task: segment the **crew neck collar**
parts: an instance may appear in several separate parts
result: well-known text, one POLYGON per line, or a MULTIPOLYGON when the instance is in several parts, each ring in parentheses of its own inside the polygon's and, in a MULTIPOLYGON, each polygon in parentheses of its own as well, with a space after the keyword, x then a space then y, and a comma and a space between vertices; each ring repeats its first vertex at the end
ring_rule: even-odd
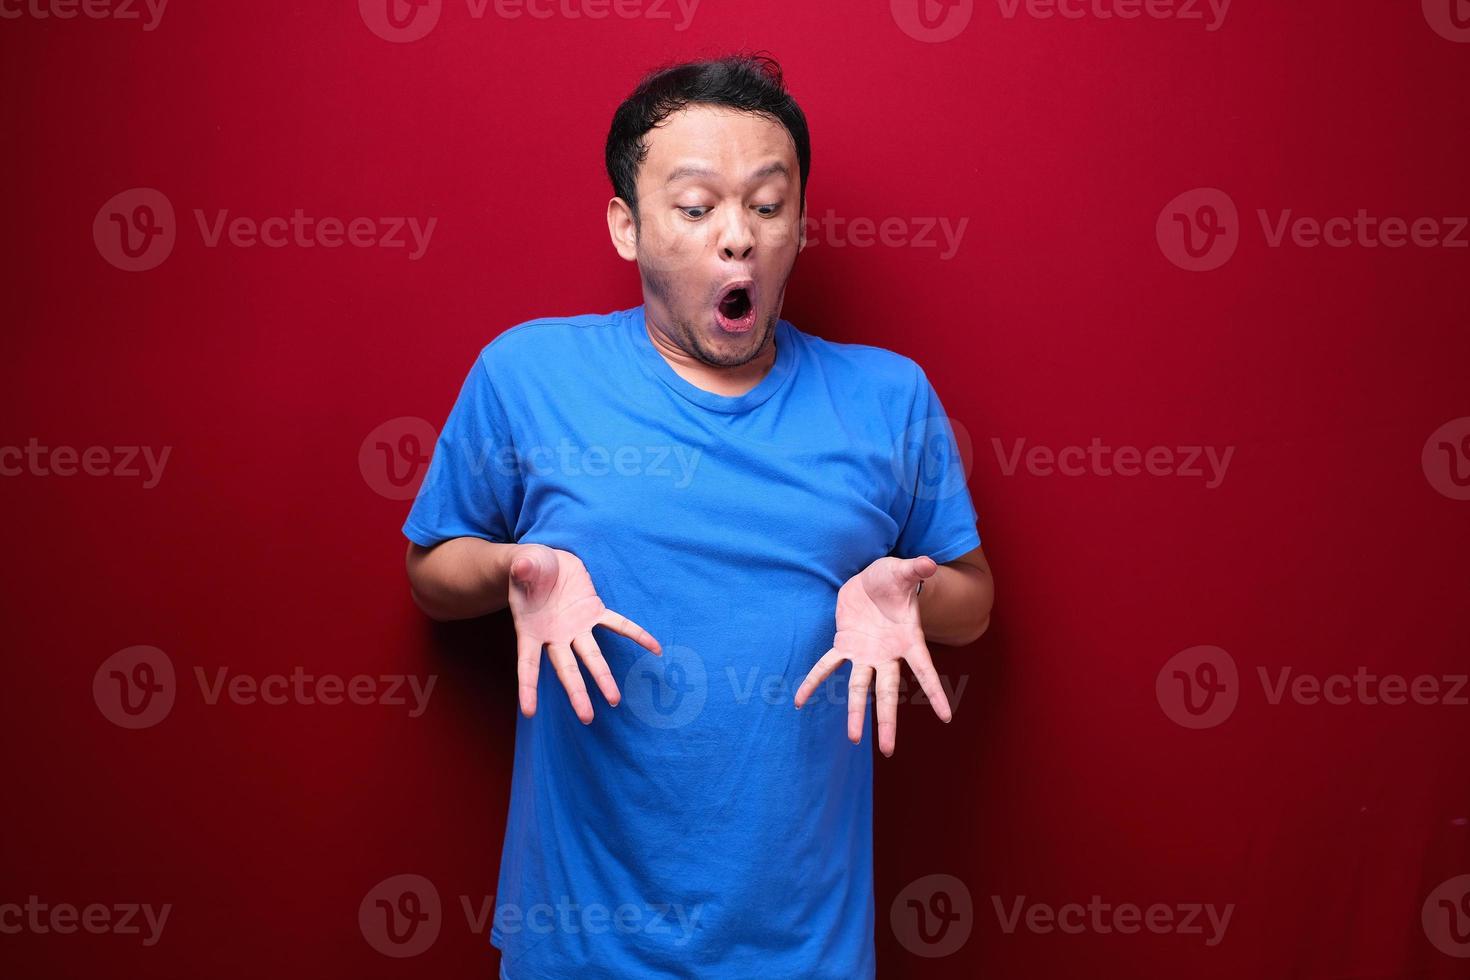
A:
POLYGON ((625 330, 637 351, 639 362, 650 375, 690 402, 710 411, 731 414, 744 412, 763 404, 783 385, 791 373, 795 357, 795 340, 789 322, 778 318, 775 330, 776 355, 773 364, 764 377, 749 391, 737 396, 726 396, 700 388, 678 374, 654 345, 646 323, 646 309, 643 304, 624 312, 625 330))

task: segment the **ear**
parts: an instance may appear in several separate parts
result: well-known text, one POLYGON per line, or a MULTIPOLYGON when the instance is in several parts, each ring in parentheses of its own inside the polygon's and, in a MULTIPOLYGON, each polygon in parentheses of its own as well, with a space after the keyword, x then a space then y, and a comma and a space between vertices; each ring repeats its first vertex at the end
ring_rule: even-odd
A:
POLYGON ((608 202, 607 219, 610 236, 614 247, 622 258, 629 261, 637 260, 637 235, 631 210, 626 201, 619 197, 614 197, 608 202))
POLYGON ((803 251, 807 244, 806 209, 806 196, 803 192, 802 201, 802 205, 800 213, 800 225, 798 254, 803 251))

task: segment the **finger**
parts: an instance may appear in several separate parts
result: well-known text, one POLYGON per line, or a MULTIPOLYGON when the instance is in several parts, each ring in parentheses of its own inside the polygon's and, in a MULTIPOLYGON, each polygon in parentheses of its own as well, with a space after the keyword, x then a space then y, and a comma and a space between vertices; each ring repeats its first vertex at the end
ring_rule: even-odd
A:
POLYGON ((867 712, 868 696, 871 685, 873 671, 871 667, 854 663, 849 681, 848 720, 848 737, 855 745, 861 742, 867 712))
POLYGON ((806 702, 813 691, 843 662, 844 658, 835 649, 831 649, 822 656, 809 672, 795 693, 794 702, 796 708, 801 708, 806 702))
POLYGON ((908 580, 910 585, 914 585, 933 576, 937 572, 938 564, 927 555, 905 560, 902 570, 902 575, 908 580))
POLYGON ((592 633, 588 631, 577 635, 571 640, 573 650, 579 655, 594 679, 607 702, 611 706, 616 706, 620 700, 620 693, 610 669, 592 633))
POLYGON ((547 643, 547 650, 557 675, 566 691, 576 714, 583 724, 589 724, 593 718, 593 710, 576 660, 568 646, 561 643, 547 643))
POLYGON ((892 756, 895 747, 899 680, 899 667, 895 661, 877 668, 876 687, 876 710, 878 730, 879 747, 884 756, 892 756))
POLYGON ((941 720, 947 723, 952 720, 952 712, 942 683, 933 665, 931 656, 926 645, 920 644, 905 657, 921 688, 934 711, 941 720))
POLYGON ((620 614, 605 608, 595 625, 601 625, 635 641, 657 655, 661 655, 662 651, 661 645, 647 630, 620 614))
POLYGON ((517 666, 519 702, 522 713, 527 717, 534 716, 537 705, 537 691, 542 644, 528 636, 517 633, 517 666))

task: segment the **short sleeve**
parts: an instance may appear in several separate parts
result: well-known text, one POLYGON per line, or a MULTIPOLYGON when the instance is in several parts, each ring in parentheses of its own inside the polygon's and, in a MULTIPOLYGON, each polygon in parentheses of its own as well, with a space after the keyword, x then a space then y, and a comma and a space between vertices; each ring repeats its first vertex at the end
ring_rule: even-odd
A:
POLYGON ((980 546, 981 541, 977 528, 977 515, 969 492, 966 467, 951 424, 935 390, 923 370, 916 365, 915 394, 910 407, 894 467, 902 479, 897 503, 901 524, 893 554, 904 559, 927 555, 942 565, 980 546))
POLYGON ((430 464, 402 529, 407 538, 427 548, 451 538, 473 536, 501 543, 512 541, 524 496, 524 486, 508 418, 491 373, 484 350, 471 367, 435 445, 430 464))

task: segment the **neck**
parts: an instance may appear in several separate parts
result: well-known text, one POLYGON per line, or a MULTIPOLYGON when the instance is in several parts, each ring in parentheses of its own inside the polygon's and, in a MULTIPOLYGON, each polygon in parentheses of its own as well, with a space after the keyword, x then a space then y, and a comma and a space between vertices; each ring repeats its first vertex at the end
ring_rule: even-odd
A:
POLYGON ((679 376, 702 390, 729 397, 741 396, 756 387, 772 368, 776 358, 775 324, 769 327, 769 339, 762 342, 762 349, 757 356, 743 363, 731 365, 712 364, 690 353, 673 340, 663 328, 657 326, 645 307, 645 329, 655 349, 679 376))

